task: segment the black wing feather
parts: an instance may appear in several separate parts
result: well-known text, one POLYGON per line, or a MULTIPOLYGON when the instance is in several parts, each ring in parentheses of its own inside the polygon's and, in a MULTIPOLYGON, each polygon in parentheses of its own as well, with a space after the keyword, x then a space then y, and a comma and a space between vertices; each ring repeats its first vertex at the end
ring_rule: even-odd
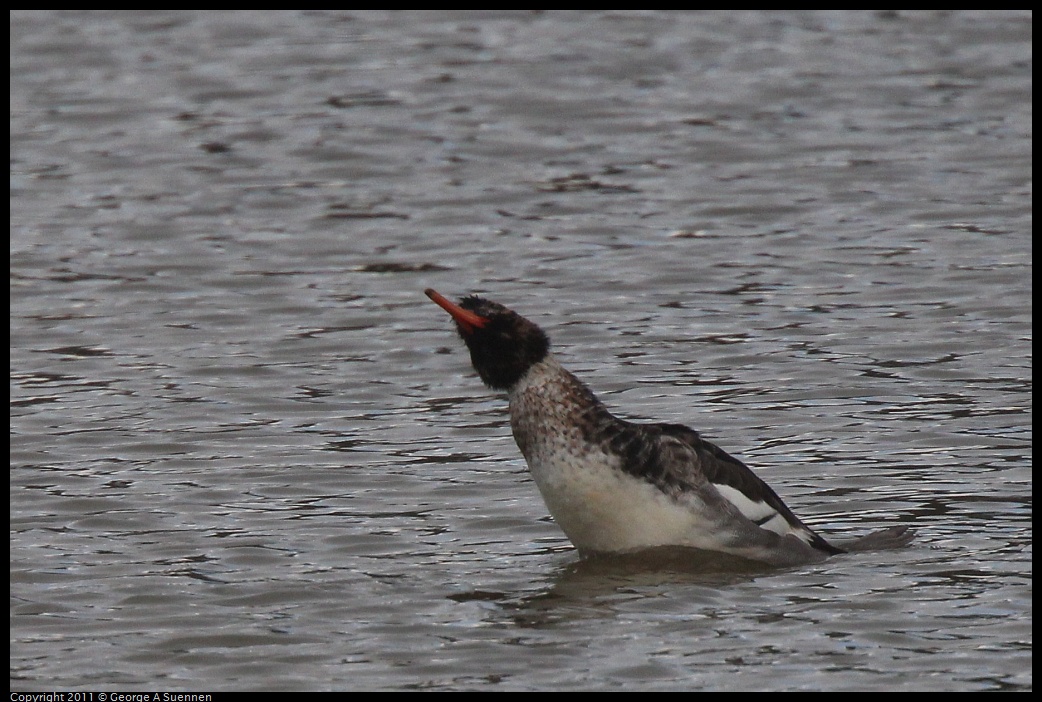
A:
POLYGON ((677 494, 696 487, 692 471, 700 471, 708 482, 728 486, 740 492, 754 502, 763 502, 780 514, 792 527, 806 531, 810 536, 810 546, 833 555, 844 551, 830 544, 807 527, 785 504, 776 492, 743 463, 687 426, 669 423, 641 424, 621 420, 608 414, 610 421, 594 422, 598 427, 598 438, 623 457, 622 468, 630 474, 648 481, 670 494, 677 494), (697 459, 696 463, 668 460, 665 449, 667 437, 685 445, 697 459))

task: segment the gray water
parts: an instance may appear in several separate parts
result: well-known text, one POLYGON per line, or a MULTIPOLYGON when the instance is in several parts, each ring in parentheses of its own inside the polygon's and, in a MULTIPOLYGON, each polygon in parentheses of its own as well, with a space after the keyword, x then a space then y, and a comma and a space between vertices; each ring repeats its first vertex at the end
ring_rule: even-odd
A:
POLYGON ((21 690, 1031 690, 1031 14, 1027 12, 12 12, 11 17, 11 688, 21 690), (550 333, 559 357, 622 416, 688 423, 754 467, 809 524, 838 540, 901 522, 918 528, 916 543, 902 551, 841 556, 811 567, 746 572, 697 565, 672 556, 581 561, 547 513, 510 436, 504 400, 482 387, 446 315, 421 293, 429 285, 452 297, 478 291, 532 318, 550 333))

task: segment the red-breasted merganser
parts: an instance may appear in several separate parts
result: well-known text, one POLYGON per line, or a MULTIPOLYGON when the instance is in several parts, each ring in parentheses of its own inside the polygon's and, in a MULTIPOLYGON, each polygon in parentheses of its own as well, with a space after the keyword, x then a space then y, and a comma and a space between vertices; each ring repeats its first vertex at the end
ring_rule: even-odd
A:
POLYGON ((889 527, 840 546, 827 542, 797 518, 776 493, 744 464, 684 425, 667 423, 636 423, 615 418, 591 391, 552 356, 548 336, 535 324, 498 303, 475 296, 462 298, 458 305, 430 288, 424 293, 452 316, 479 376, 490 389, 508 392, 512 433, 553 518, 581 554, 630 552, 664 546, 680 546, 725 553, 778 566, 818 562, 841 552, 898 548, 908 544, 915 533, 906 526, 889 527))

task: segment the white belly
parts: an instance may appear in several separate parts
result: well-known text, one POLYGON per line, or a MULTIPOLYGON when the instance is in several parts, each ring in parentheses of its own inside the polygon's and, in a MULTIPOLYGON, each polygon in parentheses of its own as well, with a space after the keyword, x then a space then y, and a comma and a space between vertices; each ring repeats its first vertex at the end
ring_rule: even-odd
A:
POLYGON ((551 514, 560 527, 578 549, 587 551, 616 552, 670 545, 684 545, 712 550, 721 546, 709 525, 703 525, 697 510, 691 505, 679 502, 648 482, 633 477, 614 467, 607 455, 596 453, 583 456, 533 457, 529 464, 530 470, 551 514))
POLYGON ((576 547, 584 551, 617 552, 672 545, 688 546, 719 551, 725 538, 707 515, 712 514, 694 493, 677 500, 650 483, 626 473, 619 468, 621 459, 589 441, 584 431, 590 421, 587 413, 597 408, 589 391, 550 356, 532 368, 510 392, 511 423, 514 436, 552 516, 576 547))

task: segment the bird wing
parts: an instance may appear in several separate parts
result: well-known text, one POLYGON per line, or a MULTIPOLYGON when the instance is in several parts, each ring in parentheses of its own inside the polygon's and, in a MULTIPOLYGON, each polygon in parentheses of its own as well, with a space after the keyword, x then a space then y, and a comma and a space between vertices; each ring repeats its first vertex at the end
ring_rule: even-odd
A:
POLYGON ((669 494, 696 493, 700 490, 711 490, 733 507, 736 514, 760 528, 784 536, 791 534, 815 549, 829 554, 842 553, 842 549, 833 546, 804 524, 785 504, 775 491, 762 480, 746 465, 711 442, 704 439, 694 429, 678 424, 638 424, 613 418, 612 428, 606 432, 606 438, 614 450, 623 456, 623 470, 648 480, 669 494))
POLYGON ((791 511, 774 490, 761 479, 745 464, 708 440, 703 439, 695 430, 680 424, 657 424, 657 428, 661 431, 662 441, 677 441, 687 446, 697 459, 696 464, 671 463, 677 470, 700 470, 712 486, 745 517, 761 528, 783 535, 792 534, 815 548, 831 554, 842 553, 842 549, 833 546, 808 527, 791 511))

